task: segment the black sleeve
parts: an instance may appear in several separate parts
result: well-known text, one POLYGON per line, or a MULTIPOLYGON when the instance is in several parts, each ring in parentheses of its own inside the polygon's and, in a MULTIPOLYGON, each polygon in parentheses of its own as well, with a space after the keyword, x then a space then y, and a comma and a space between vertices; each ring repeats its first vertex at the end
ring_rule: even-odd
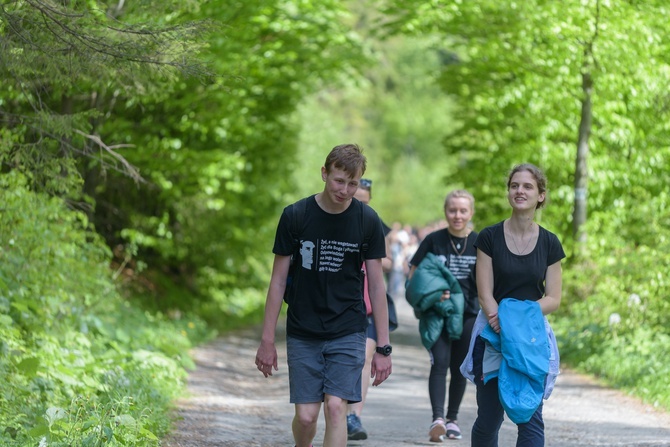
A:
POLYGON ((479 233, 475 242, 474 246, 490 257, 493 257, 493 246, 492 233, 493 235, 492 227, 486 227, 479 233))
POLYGON ((561 260, 566 257, 566 256, 561 243, 558 238, 554 233, 549 232, 550 247, 548 255, 548 266, 553 264, 561 260))
POLYGON ((421 262, 424 258, 428 252, 432 252, 433 240, 433 233, 427 235, 420 244, 409 263, 412 266, 418 267, 421 262))
POLYGON ((364 213, 365 226, 364 230, 367 240, 365 241, 368 245, 368 248, 364 256, 365 259, 381 259, 386 257, 386 243, 381 220, 375 211, 371 207, 363 205, 361 201, 362 207, 360 211, 364 213))
POLYGON ((273 253, 282 256, 289 256, 293 253, 294 241, 290 228, 292 224, 291 220, 292 212, 292 207, 295 205, 290 205, 285 207, 280 218, 276 231, 273 253))

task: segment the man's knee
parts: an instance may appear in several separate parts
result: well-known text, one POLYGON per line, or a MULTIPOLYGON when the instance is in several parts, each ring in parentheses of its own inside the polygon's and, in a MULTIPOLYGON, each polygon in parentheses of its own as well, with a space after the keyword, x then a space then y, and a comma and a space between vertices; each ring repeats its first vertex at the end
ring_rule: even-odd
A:
POLYGON ((298 424, 303 427, 309 427, 317 423, 319 415, 320 409, 320 405, 308 405, 300 404, 296 406, 295 419, 298 424))
POLYGON ((346 417, 347 409, 347 401, 341 398, 334 396, 326 394, 324 401, 326 417, 335 420, 339 419, 343 419, 346 417))

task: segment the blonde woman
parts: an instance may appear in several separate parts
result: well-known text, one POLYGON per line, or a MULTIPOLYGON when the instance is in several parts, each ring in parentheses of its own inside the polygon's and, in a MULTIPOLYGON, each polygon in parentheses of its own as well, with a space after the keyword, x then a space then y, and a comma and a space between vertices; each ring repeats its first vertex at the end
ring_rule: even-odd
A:
MULTIPOLYGON (((475 276, 476 251, 474 244, 478 234, 471 227, 471 220, 474 214, 474 197, 467 190, 454 190, 447 194, 444 204, 444 211, 448 226, 430 233, 421 243, 410 262, 410 279, 421 262, 428 253, 432 253, 440 259, 458 281, 463 293, 465 302, 463 318, 463 331, 460 339, 452 340, 447 332, 447 326, 438 334, 423 334, 425 339, 430 339, 432 346, 426 346, 430 353, 431 365, 428 388, 432 411, 432 421, 429 431, 430 442, 439 442, 445 439, 461 439, 462 435, 458 423, 458 413, 466 388, 466 380, 458 370, 468 351, 471 331, 479 309, 475 276), (445 418, 446 383, 448 371, 451 371, 448 404, 445 418)), ((443 301, 450 298, 450 291, 445 291, 442 296, 443 301)), ((430 318, 430 315, 424 315, 420 318, 430 318)))

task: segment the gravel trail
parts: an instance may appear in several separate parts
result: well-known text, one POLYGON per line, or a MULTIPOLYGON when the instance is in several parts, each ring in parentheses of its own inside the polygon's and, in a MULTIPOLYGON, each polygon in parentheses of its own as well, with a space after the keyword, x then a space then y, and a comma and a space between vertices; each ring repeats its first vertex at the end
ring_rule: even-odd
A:
MULTIPOLYGON (((176 414, 178 418, 174 433, 162 443, 168 447, 293 446, 290 427, 294 408, 288 401, 288 382, 283 327, 278 335, 279 371, 266 380, 255 367, 254 360, 260 334, 260 329, 242 331, 227 335, 194 350, 193 354, 197 367, 188 378, 188 394, 177 402, 176 414)), ((559 377, 553 395, 543 404, 547 447, 670 447, 670 414, 658 411, 623 393, 603 386, 592 378, 564 369, 559 377)), ((428 354, 420 344, 417 321, 405 300, 399 297, 396 301, 400 322, 399 329, 391 334, 391 341, 394 346, 392 376, 380 386, 370 389, 362 417, 364 427, 369 431, 369 438, 364 441, 350 441, 348 446, 364 447, 443 446, 470 446, 470 430, 476 415, 475 386, 469 383, 459 417, 463 440, 429 443, 427 434, 431 415, 427 387, 429 368, 428 354)), ((499 447, 514 447, 517 427, 506 419, 501 430, 499 447)), ((322 447, 324 421, 320 419, 314 447, 322 447)))

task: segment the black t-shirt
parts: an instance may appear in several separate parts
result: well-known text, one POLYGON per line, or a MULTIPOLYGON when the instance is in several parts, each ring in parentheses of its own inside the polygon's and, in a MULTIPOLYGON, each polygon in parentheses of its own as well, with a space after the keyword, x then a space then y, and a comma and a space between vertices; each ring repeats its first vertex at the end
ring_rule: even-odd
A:
POLYGON ((429 251, 437 256, 445 265, 459 282, 465 298, 465 304, 464 315, 476 316, 480 308, 478 298, 475 276, 476 250, 474 243, 477 237, 477 232, 472 232, 465 238, 451 237, 458 251, 455 251, 451 243, 449 231, 445 228, 430 233, 421 243, 411 260, 410 265, 417 267, 429 251))
MULTIPOLYGON (((330 214, 320 208, 312 195, 307 200, 305 211, 298 234, 300 241, 300 254, 294 261, 297 267, 293 278, 294 286, 288 295, 287 334, 299 338, 331 339, 366 330, 367 325, 366 311, 363 299, 361 265, 363 259, 379 259, 385 257, 385 242, 380 219, 374 210, 355 199, 344 212, 336 214, 330 214), (368 250, 362 251, 364 241, 368 250)), ((295 240, 291 234, 293 212, 291 205, 284 209, 277 228, 273 253, 284 256, 292 255, 295 240)))
POLYGON ((493 273, 494 277, 493 296, 498 303, 505 298, 512 298, 537 301, 544 296, 547 267, 566 257, 561 244, 556 235, 540 226, 538 239, 535 247, 530 253, 523 255, 518 255, 511 252, 505 241, 503 222, 500 222, 484 229, 480 233, 474 246, 492 258, 493 273))

